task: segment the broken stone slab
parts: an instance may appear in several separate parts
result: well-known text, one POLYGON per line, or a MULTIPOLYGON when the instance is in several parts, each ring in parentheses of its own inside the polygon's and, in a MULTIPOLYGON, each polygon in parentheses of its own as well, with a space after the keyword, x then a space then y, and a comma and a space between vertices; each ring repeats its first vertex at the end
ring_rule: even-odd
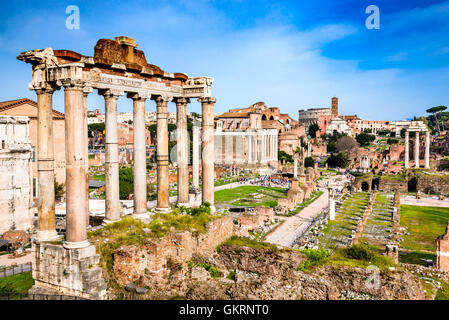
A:
POLYGON ((136 291, 137 287, 134 283, 130 283, 126 285, 125 288, 126 291, 131 292, 136 291))
POLYGON ((150 289, 144 288, 137 288, 136 291, 137 294, 146 294, 149 290, 150 289))

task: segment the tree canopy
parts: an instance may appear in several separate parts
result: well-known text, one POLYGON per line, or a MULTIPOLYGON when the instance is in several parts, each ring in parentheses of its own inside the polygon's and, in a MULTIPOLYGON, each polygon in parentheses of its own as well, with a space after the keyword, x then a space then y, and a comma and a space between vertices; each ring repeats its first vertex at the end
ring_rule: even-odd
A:
POLYGON ((368 146, 371 142, 375 140, 375 136, 365 132, 363 132, 359 134, 356 139, 358 143, 359 143, 361 147, 368 146))
POLYGON ((315 138, 316 138, 316 132, 320 130, 320 128, 318 124, 316 123, 314 123, 310 125, 308 129, 308 133, 312 139, 315 138))

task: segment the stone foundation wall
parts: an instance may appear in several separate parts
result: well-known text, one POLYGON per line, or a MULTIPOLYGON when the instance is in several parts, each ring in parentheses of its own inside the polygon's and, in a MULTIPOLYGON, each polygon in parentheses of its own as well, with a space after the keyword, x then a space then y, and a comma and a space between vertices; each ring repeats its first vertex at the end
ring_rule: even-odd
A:
POLYGON ((424 193, 441 194, 445 195, 449 194, 449 175, 431 175, 421 174, 417 179, 417 183, 416 187, 417 191, 423 192, 424 193))
POLYGON ((379 180, 379 190, 382 191, 390 191, 388 192, 394 191, 407 192, 408 190, 408 182, 406 181, 396 180, 386 179, 381 177, 379 180))
POLYGON ((107 286, 102 277, 102 270, 98 265, 100 257, 96 253, 95 246, 91 245, 88 247, 80 249, 66 249, 61 245, 55 245, 47 243, 33 243, 33 267, 32 274, 35 284, 29 292, 31 294, 52 294, 76 296, 88 299, 105 299, 107 286))
POLYGON ((153 242, 143 247, 131 246, 123 246, 114 251, 114 263, 113 270, 119 284, 124 285, 139 279, 141 275, 147 275, 154 277, 160 281, 165 281, 170 273, 170 264, 182 264, 188 262, 195 255, 212 254, 218 245, 226 240, 233 235, 240 235, 245 230, 240 230, 233 220, 233 216, 227 216, 210 222, 206 226, 207 232, 203 234, 193 234, 188 231, 181 232, 173 231, 168 234, 158 242, 153 242))

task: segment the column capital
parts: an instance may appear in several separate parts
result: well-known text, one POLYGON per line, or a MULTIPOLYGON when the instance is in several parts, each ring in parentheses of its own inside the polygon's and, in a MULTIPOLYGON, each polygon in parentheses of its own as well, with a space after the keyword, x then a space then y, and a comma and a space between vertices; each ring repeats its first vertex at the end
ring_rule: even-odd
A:
POLYGON ((85 86, 83 89, 83 94, 86 98, 88 95, 89 94, 93 92, 93 88, 89 86, 85 86))
POLYGON ((34 90, 38 95, 43 94, 53 94, 54 92, 55 91, 60 89, 60 86, 46 82, 42 82, 38 85, 32 85, 31 90, 34 90))
POLYGON ((62 86, 66 89, 80 90, 84 90, 85 87, 90 85, 89 84, 88 81, 81 79, 77 79, 67 78, 69 79, 64 79, 57 81, 57 85, 62 86))
POLYGON ((216 98, 210 97, 201 97, 203 98, 198 98, 198 102, 201 103, 212 104, 216 103, 216 98))
POLYGON ((134 92, 131 92, 127 93, 127 98, 129 98, 135 100, 141 100, 145 101, 147 99, 151 98, 151 94, 150 93, 134 92))
POLYGON ((190 98, 179 97, 175 97, 173 100, 177 105, 180 104, 184 105, 190 103, 190 98))
POLYGON ((105 99, 111 98, 114 99, 118 99, 119 97, 124 95, 124 93, 122 90, 110 89, 99 89, 98 92, 99 95, 103 95, 105 99))
POLYGON ((153 95, 151 99, 155 101, 158 104, 166 104, 171 101, 172 101, 173 97, 167 96, 157 95, 153 95))

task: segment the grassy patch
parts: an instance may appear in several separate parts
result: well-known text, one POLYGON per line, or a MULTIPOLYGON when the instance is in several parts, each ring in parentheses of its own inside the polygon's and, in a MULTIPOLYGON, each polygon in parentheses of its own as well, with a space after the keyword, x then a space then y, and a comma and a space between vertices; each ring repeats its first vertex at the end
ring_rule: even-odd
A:
POLYGON ((233 206, 262 206, 273 207, 277 205, 277 200, 281 198, 285 198, 287 189, 275 187, 247 186, 241 186, 236 188, 217 191, 214 194, 214 199, 216 203, 225 203, 229 204, 233 206))
POLYGON ((216 267, 208 264, 194 261, 189 261, 188 264, 190 268, 192 268, 196 266, 203 268, 207 271, 208 271, 211 277, 212 278, 214 279, 222 277, 223 275, 216 267))
POLYGON ((401 263, 413 264, 426 266, 426 262, 422 259, 436 261, 436 255, 434 254, 426 253, 415 251, 412 252, 400 252, 399 259, 401 263))
POLYGON ((441 289, 439 289, 435 297, 435 300, 449 300, 449 284, 445 282, 442 281, 441 284, 441 289))
POLYGON ((29 289, 33 286, 34 282, 31 271, 7 277, 0 278, 0 293, 12 293, 27 294, 29 289))
POLYGON ((365 268, 371 265, 375 265, 382 270, 387 270, 389 267, 394 266, 393 260, 389 257, 382 255, 380 249, 374 246, 366 244, 358 244, 348 248, 341 248, 337 249, 335 253, 328 259, 326 263, 332 265, 341 266, 356 267, 365 268))
POLYGON ((402 244, 404 248, 416 251, 436 251, 436 245, 435 241, 438 236, 444 234, 449 218, 449 208, 419 206, 401 205, 401 226, 405 226, 410 234, 403 236, 404 240, 402 244))
POLYGON ((321 249, 319 250, 307 249, 299 251, 306 255, 308 259, 303 262, 297 269, 299 271, 303 271, 303 272, 311 269, 314 267, 324 264, 324 263, 329 256, 330 252, 321 249))
MULTIPOLYGON (((233 236, 227 240, 220 245, 219 247, 222 245, 226 245, 243 246, 249 247, 266 250, 272 251, 276 251, 279 249, 274 245, 269 243, 256 241, 257 240, 252 240, 248 238, 241 237, 235 236, 233 236)), ((221 251, 217 248, 217 252, 221 251)))

